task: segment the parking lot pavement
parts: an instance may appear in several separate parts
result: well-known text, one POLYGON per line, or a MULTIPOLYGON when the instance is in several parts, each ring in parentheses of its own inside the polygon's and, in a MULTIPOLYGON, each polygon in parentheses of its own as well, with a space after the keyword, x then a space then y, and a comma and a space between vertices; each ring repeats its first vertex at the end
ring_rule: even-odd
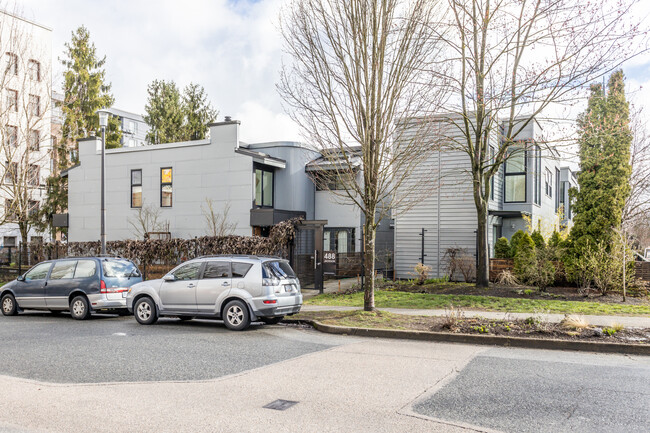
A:
POLYGON ((495 349, 484 353, 472 360, 462 372, 441 389, 414 405, 413 412, 449 422, 486 427, 506 432, 626 432, 647 432, 650 413, 650 358, 625 356, 531 350, 495 349))

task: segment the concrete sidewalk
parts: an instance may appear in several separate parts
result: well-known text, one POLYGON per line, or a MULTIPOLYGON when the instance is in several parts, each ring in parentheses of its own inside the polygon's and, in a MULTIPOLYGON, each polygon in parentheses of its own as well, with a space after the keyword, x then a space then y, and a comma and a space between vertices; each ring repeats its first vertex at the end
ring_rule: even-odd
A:
MULTIPOLYGON (((538 317, 542 320, 558 323, 564 318, 565 314, 524 313, 515 313, 495 312, 468 310, 463 310, 464 317, 481 317, 498 320, 507 319, 525 319, 532 316, 538 317)), ((620 316, 594 315, 582 315, 589 324, 602 327, 609 326, 615 323, 621 324, 627 327, 631 327, 650 328, 650 318, 646 317, 620 316)), ((379 310, 396 314, 430 316, 443 316, 446 314, 445 310, 437 309, 412 309, 390 308, 379 308, 379 310)), ((300 310, 304 312, 313 311, 345 311, 362 310, 358 307, 321 306, 305 305, 300 310)))

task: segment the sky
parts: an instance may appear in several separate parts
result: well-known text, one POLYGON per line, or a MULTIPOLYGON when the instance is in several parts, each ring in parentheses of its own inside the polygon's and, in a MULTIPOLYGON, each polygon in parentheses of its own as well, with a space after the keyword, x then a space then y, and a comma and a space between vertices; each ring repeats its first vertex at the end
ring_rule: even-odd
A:
MULTIPOLYGON (((243 141, 251 142, 300 139, 300 131, 283 110, 282 101, 275 88, 282 62, 282 41, 278 31, 278 17, 285 0, 105 0, 18 0, 17 5, 25 17, 52 28, 54 90, 61 90, 63 68, 57 59, 63 56, 65 43, 70 40, 72 31, 82 25, 87 27, 99 55, 106 55, 106 76, 112 87, 116 108, 144 115, 147 85, 155 79, 174 80, 181 89, 191 82, 203 85, 213 106, 219 111, 218 121, 228 116, 241 121, 240 135, 243 141)), ((624 67, 627 78, 627 92, 632 103, 639 108, 650 104, 650 54, 629 61, 624 67)), ((641 0, 634 15, 645 17, 650 16, 650 0, 641 0)), ((650 122, 650 106, 643 109, 650 122)))

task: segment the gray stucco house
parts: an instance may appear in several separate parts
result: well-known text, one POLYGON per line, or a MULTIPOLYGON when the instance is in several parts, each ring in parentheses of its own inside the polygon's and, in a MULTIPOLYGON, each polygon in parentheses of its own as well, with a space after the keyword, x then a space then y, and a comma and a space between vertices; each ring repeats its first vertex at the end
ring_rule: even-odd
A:
MULTIPOLYGON (((470 161, 466 153, 454 148, 450 143, 457 139, 462 140, 461 131, 449 121, 451 115, 444 115, 430 121, 439 122, 448 143, 442 143, 440 150, 433 152, 412 174, 415 178, 430 179, 431 192, 415 206, 397 212, 395 218, 395 273, 398 278, 413 278, 415 265, 421 261, 432 269, 431 276, 440 277, 448 274, 448 259, 445 254, 449 248, 464 248, 470 257, 475 257, 477 245, 476 235, 477 219, 471 183, 470 161), (424 229, 424 243, 421 237, 424 229)), ((506 162, 492 179, 488 221, 488 242, 492 256, 495 240, 503 236, 509 239, 519 229, 525 230, 528 224, 546 234, 550 234, 555 228, 571 226, 572 213, 568 194, 569 188, 577 185, 575 173, 555 149, 545 144, 542 123, 535 121, 527 125, 516 138, 519 142, 506 162)), ((498 138, 495 134, 493 139, 495 152, 498 138)))

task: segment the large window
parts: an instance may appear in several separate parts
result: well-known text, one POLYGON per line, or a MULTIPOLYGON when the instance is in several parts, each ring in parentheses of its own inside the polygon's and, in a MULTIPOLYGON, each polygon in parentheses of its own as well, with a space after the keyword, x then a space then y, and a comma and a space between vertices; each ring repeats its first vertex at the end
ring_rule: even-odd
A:
POLYGON ((172 207, 172 191, 173 193, 172 184, 172 170, 171 166, 166 168, 161 168, 161 207, 172 207))
POLYGON ((535 146, 534 151, 534 171, 533 175, 534 183, 534 203, 541 206, 541 150, 539 146, 535 146))
POLYGON ((355 228, 324 228, 324 251, 335 251, 338 253, 346 253, 355 251, 355 228))
POLYGON ((40 81, 41 77, 40 63, 38 61, 31 59, 28 63, 28 72, 30 80, 36 81, 40 81))
POLYGON ((136 170, 131 170, 131 208, 142 208, 142 172, 141 168, 136 170))
POLYGON ((505 202, 508 203, 526 202, 526 151, 520 148, 516 148, 510 153, 506 161, 505 166, 504 180, 505 202))
POLYGON ((257 165, 254 170, 255 176, 255 199, 254 203, 255 207, 273 207, 274 176, 274 172, 266 168, 257 165))

